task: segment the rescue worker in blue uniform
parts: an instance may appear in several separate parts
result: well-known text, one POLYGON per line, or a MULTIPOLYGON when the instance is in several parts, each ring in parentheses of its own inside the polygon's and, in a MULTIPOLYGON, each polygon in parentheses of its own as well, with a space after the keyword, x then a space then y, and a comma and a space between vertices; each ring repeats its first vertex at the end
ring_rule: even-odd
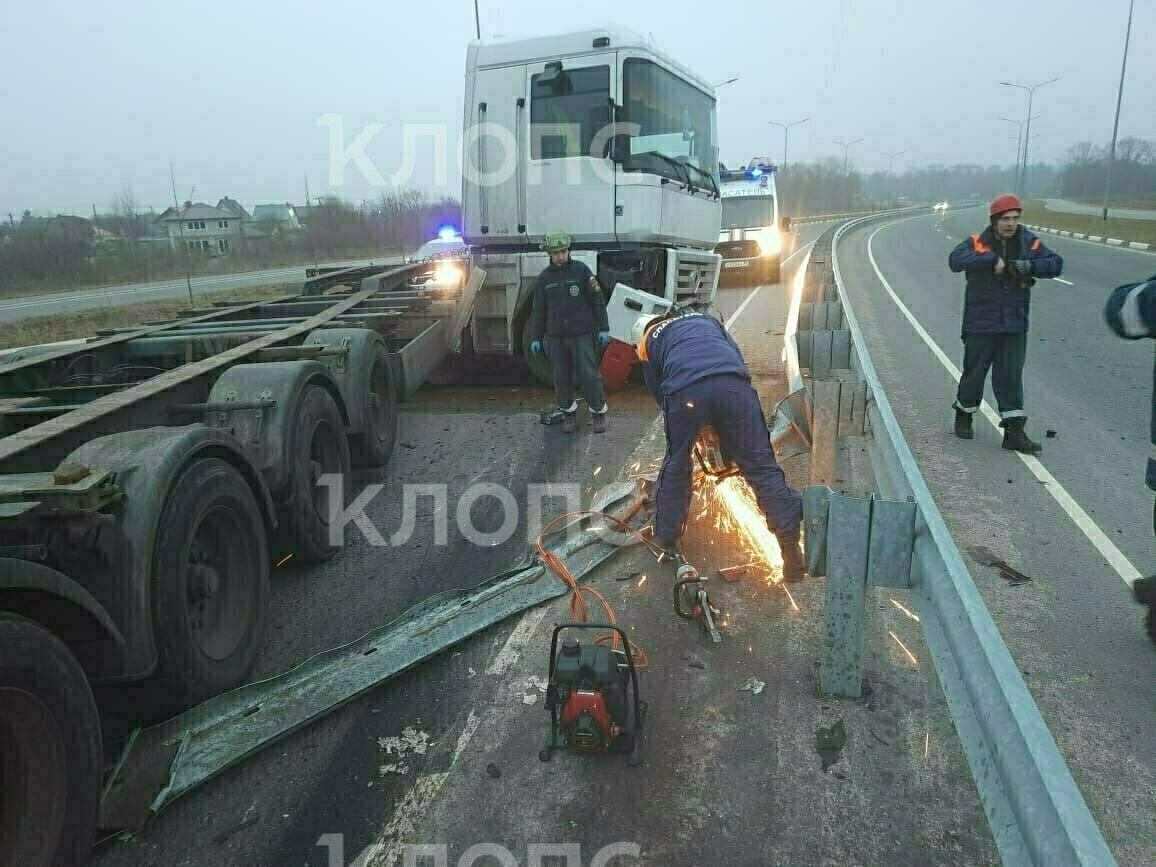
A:
MULTIPOLYGON (((1156 274, 1146 281, 1123 285, 1114 290, 1106 304, 1105 317, 1110 328, 1120 337, 1131 340, 1146 338, 1156 338, 1156 274)), ((1133 593, 1137 602, 1148 607, 1146 624, 1150 639, 1156 644, 1156 575, 1137 579, 1133 586, 1133 593)), ((1150 429, 1151 450, 1146 467, 1146 483, 1150 490, 1156 491, 1156 359, 1154 359, 1152 402, 1150 429)), ((1153 521, 1153 531, 1156 536, 1156 502, 1154 502, 1153 521)))
POLYGON ((724 453, 733 459, 751 487, 783 554, 785 580, 793 583, 803 580, 805 568, 801 543, 802 497, 789 486, 776 460, 762 407, 741 351, 722 323, 709 314, 686 312, 675 315, 638 317, 633 337, 649 391, 662 409, 668 449, 656 485, 655 542, 671 553, 685 529, 692 492, 692 450, 704 427, 713 426, 724 453))
POLYGON ((607 408, 595 341, 604 348, 610 343, 609 327, 604 293, 596 277, 585 264, 570 258, 571 238, 563 233, 550 233, 540 247, 550 255, 550 263, 538 276, 534 291, 530 325, 531 351, 537 355, 545 351, 552 364, 555 395, 559 408, 563 413, 562 431, 573 434, 577 426, 577 404, 572 390, 576 379, 591 411, 594 433, 604 433, 607 408))
POLYGON ((1062 275, 1063 259, 1043 245, 1042 241, 1019 223, 1023 205, 1015 195, 998 195, 989 208, 990 225, 980 233, 961 241, 948 256, 950 271, 966 273, 966 289, 961 337, 965 347, 963 368, 954 405, 956 413, 954 435, 964 439, 973 439, 972 419, 980 405, 989 368, 1004 432, 1002 448, 1035 454, 1043 448, 1027 436, 1023 384, 1031 290, 1036 278, 1054 278, 1062 275))

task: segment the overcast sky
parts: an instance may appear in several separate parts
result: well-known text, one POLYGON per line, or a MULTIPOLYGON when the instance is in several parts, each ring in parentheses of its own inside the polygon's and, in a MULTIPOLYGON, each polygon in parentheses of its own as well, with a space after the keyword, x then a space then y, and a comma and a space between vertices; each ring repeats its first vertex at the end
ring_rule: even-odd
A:
MULTIPOLYGON (((136 0, 78 3, 72 0, 2 0, 0 47, 6 74, 0 88, 0 218, 24 210, 82 213, 107 209, 119 191, 131 187, 140 203, 160 209, 172 203, 168 163, 174 162, 178 195, 214 203, 226 194, 247 204, 303 200, 306 174, 312 195, 335 193, 358 201, 384 192, 351 164, 340 187, 329 184, 330 129, 317 123, 323 115, 341 115, 347 145, 370 123, 384 126, 367 151, 386 181, 402 166, 402 124, 446 124, 452 149, 460 137, 466 42, 475 35, 473 0, 409 3, 344 0, 297 4, 259 0, 181 4, 136 0)), ((483 37, 549 33, 614 22, 652 36, 658 45, 715 84, 738 75, 740 80, 719 89, 719 138, 723 161, 745 160, 756 154, 782 158, 782 131, 766 122, 812 119, 791 131, 790 160, 843 155, 835 138, 864 138, 850 150, 854 165, 867 170, 887 168, 886 151, 904 151, 895 168, 939 162, 1012 162, 1015 127, 997 118, 1025 116, 1026 92, 997 85, 1002 78, 1030 84, 1063 76, 1035 93, 1033 158, 1058 159, 1075 140, 1110 140, 1128 5, 1126 0, 1022 0, 978 5, 944 0, 822 0, 725 4, 668 0, 568 0, 479 0, 483 37)), ((1119 134, 1156 139, 1156 4, 1140 0, 1136 10, 1119 134)), ((435 190, 435 159, 427 140, 411 184, 435 190)), ((454 166, 443 190, 458 195, 459 174, 454 166)))

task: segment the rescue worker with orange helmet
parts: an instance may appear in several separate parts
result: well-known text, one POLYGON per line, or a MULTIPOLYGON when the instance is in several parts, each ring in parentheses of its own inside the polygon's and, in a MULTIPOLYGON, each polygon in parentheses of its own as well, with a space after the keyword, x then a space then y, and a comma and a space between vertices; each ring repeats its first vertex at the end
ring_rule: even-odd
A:
POLYGON ((963 369, 954 403, 956 437, 973 439, 972 419, 981 402, 989 368, 1004 432, 1002 448, 1036 455, 1043 449, 1025 434, 1027 418, 1024 407, 1023 372, 1026 356, 1031 290, 1037 278, 1059 278, 1063 267, 1063 259, 1044 245, 1042 240, 1019 223, 1023 205, 1017 196, 1006 193, 995 198, 989 208, 989 224, 984 230, 961 241, 948 256, 949 270, 967 275, 961 337, 965 347, 963 369))

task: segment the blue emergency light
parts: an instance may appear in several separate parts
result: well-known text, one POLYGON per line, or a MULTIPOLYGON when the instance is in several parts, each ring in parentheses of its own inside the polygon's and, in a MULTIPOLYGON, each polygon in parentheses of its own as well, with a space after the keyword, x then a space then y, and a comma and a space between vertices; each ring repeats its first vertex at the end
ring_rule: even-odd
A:
POLYGON ((443 227, 439 230, 438 235, 439 239, 446 241, 450 241, 454 240, 458 237, 456 229, 452 226, 448 225, 443 227))

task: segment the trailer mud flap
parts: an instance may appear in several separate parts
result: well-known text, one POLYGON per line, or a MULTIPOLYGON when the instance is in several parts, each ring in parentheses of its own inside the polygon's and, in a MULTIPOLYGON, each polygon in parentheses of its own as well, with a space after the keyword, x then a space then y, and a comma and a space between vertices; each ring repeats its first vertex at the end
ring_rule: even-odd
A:
MULTIPOLYGON (((432 656, 513 615, 568 593, 570 589, 544 566, 535 551, 511 564, 509 568, 469 589, 439 593, 408 610, 396 620, 347 645, 317 655, 281 675, 241 687, 206 702, 165 723, 133 734, 104 789, 99 826, 105 832, 142 829, 149 817, 204 782, 432 656)), ((583 519, 552 535, 545 546, 564 561, 575 578, 579 580, 631 542, 608 530, 608 521, 583 519)), ((648 518, 648 481, 641 479, 614 486, 592 507, 640 527, 648 518)))

